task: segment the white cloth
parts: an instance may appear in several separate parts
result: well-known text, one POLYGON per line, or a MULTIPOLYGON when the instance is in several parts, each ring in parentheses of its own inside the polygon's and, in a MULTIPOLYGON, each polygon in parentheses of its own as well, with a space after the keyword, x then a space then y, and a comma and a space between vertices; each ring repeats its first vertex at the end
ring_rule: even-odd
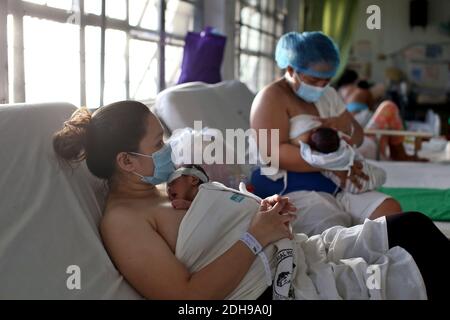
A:
MULTIPOLYGON (((386 173, 383 169, 369 163, 361 156, 357 152, 355 156, 355 161, 361 162, 363 166, 362 172, 368 176, 368 181, 361 178, 358 178, 359 183, 361 184, 361 188, 358 188, 354 183, 349 180, 347 180, 345 185, 343 189, 348 192, 352 194, 360 194, 375 190, 383 186, 386 181, 386 173)), ((329 171, 323 171, 322 174, 332 180, 336 185, 340 185, 341 181, 335 174, 329 171)))
POLYGON ((308 132, 321 126, 322 124, 321 122, 317 120, 319 118, 316 116, 306 114, 302 114, 292 117, 290 120, 290 131, 289 135, 290 139, 295 139, 304 134, 308 132))
MULTIPOLYGON (((237 242, 248 229, 252 218, 259 208, 260 198, 228 188, 216 182, 210 182, 200 186, 197 194, 180 225, 177 241, 175 255, 191 272, 198 271, 216 259, 237 242)), ((228 299, 254 299, 260 296, 267 288, 264 266, 261 259, 257 258, 249 271, 236 290, 228 296, 228 299)), ((273 269, 275 249, 272 245, 264 250, 273 269)))
MULTIPOLYGON (((296 234, 293 241, 285 239, 264 248, 274 275, 274 299, 426 299, 426 293, 423 281, 417 266, 411 256, 404 250, 398 247, 389 250, 385 218, 381 218, 350 228, 334 227, 319 235, 309 238, 303 234, 296 234), (376 269, 374 278, 370 271, 376 269)), ((180 226, 176 248, 176 256, 192 272, 198 271, 216 259, 232 247, 247 230, 252 219, 259 207, 259 199, 251 195, 227 188, 217 183, 210 183, 201 185, 198 193, 180 226)), ((226 298, 231 299, 257 299, 266 288, 264 267, 260 259, 256 259, 237 288, 226 298)))
POLYGON ((337 92, 333 87, 327 87, 323 95, 315 105, 318 111, 321 118, 325 118, 336 117, 341 115, 347 111, 345 103, 337 92))
POLYGON ((348 228, 337 226, 329 229, 320 235, 314 236, 309 238, 302 234, 297 234, 292 245, 294 251, 293 280, 290 285, 296 299, 331 299, 335 300, 344 299, 350 300, 365 299, 385 299, 392 300, 397 299, 406 300, 427 298, 424 282, 416 263, 407 251, 399 247, 389 249, 387 236, 386 221, 384 217, 374 221, 366 220, 364 224, 348 228))
POLYGON ((348 213, 352 216, 352 225, 363 223, 365 219, 369 219, 373 212, 385 201, 392 198, 384 193, 382 193, 375 191, 371 191, 363 193, 358 194, 354 194, 346 191, 342 191, 336 195, 336 199, 340 205, 341 210, 343 210, 348 213))
POLYGON ((302 157, 307 163, 316 168, 319 168, 324 170, 341 171, 346 171, 350 170, 354 163, 355 155, 354 149, 343 140, 341 138, 339 149, 334 152, 326 154, 313 150, 309 145, 301 141, 300 142, 300 153, 302 157))
POLYGON ((338 225, 346 227, 351 226, 353 221, 350 213, 346 212, 343 205, 332 195, 324 192, 306 191, 296 191, 286 195, 295 206, 297 208, 298 216, 297 220, 292 225, 294 232, 299 233, 303 233, 309 235, 316 235, 321 233, 327 229, 338 225))
POLYGON ((362 194, 354 194, 344 191, 339 192, 336 196, 324 192, 296 191, 286 195, 298 210, 298 218, 292 225, 294 232, 299 233, 304 233, 310 236, 319 234, 329 228, 337 225, 346 227, 362 223, 371 216, 371 215, 383 202, 391 197, 385 194, 374 191, 367 192, 362 194))

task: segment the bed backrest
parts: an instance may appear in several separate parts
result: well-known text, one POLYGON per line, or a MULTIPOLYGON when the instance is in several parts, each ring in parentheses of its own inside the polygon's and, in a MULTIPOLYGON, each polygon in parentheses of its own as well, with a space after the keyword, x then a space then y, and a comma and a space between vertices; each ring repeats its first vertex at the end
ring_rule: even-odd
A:
POLYGON ((140 297, 127 283, 115 268, 103 246, 98 229, 106 192, 105 184, 91 175, 83 163, 75 169, 59 165, 52 148, 52 136, 70 116, 76 108, 72 105, 61 103, 21 105, 0 106, 0 173, 0 299, 139 299, 140 297), (67 282, 76 284, 76 278, 68 278, 76 273, 70 270, 66 273, 70 266, 79 266, 81 273, 81 290, 68 290, 67 282))
POLYGON ((250 91, 246 85, 236 80, 231 80, 212 85, 198 82, 184 84, 170 88, 160 93, 156 99, 155 108, 155 112, 171 132, 177 129, 188 127, 194 128, 194 121, 202 121, 203 126, 222 130, 229 129, 241 128, 245 130, 249 128, 250 109, 255 95, 250 91))

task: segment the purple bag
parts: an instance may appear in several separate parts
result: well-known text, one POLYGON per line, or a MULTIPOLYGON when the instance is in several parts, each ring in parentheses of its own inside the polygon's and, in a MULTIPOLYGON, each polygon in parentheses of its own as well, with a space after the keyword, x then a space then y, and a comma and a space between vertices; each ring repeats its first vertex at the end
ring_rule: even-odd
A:
POLYGON ((181 74, 177 84, 200 81, 210 84, 218 83, 222 81, 221 72, 221 66, 223 61, 226 42, 226 37, 222 35, 215 33, 211 27, 207 27, 203 32, 199 33, 190 32, 186 35, 181 74))

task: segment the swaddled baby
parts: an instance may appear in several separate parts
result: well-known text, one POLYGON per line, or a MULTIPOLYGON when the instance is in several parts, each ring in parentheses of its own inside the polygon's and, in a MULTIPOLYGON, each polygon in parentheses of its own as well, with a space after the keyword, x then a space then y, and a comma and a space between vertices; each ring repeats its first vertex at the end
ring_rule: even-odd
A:
POLYGON ((198 192, 201 184, 209 182, 209 178, 203 168, 197 165, 184 165, 176 170, 169 178, 167 184, 167 193, 174 209, 187 210, 191 204, 198 192))
POLYGON ((344 188, 345 191, 356 194, 374 190, 382 186, 386 180, 386 175, 383 169, 371 165, 344 140, 336 130, 329 128, 320 127, 321 123, 314 116, 304 115, 300 115, 291 119, 290 139, 292 144, 300 146, 302 158, 310 165, 317 168, 323 169, 323 174, 334 182, 338 187, 341 183, 339 177, 331 171, 350 171, 355 161, 360 161, 363 166, 363 171, 369 178, 368 180, 358 179, 362 188, 359 188, 353 183, 348 180, 344 188))

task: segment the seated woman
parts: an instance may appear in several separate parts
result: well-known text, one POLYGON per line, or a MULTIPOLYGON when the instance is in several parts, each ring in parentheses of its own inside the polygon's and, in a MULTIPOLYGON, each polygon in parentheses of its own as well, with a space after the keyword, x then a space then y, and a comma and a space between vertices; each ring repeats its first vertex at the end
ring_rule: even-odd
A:
POLYGON ((54 137, 54 149, 59 158, 72 162, 86 161, 87 166, 94 175, 109 182, 109 193, 100 228, 104 244, 115 265, 133 287, 144 297, 150 299, 195 299, 256 298, 270 296, 271 289, 265 279, 265 269, 257 256, 263 253, 271 263, 269 273, 278 275, 272 279, 277 292, 273 297, 284 298, 287 286, 292 295, 286 297, 298 299, 357 298, 377 298, 446 299, 449 280, 441 267, 449 262, 449 242, 427 217, 416 213, 381 218, 350 229, 339 227, 330 229, 323 236, 310 238, 291 234, 288 225, 295 218, 291 213, 294 209, 287 199, 277 196, 261 201, 253 196, 222 187, 207 189, 201 186, 188 213, 173 208, 167 195, 156 186, 165 182, 173 171, 170 148, 163 143, 163 127, 145 105, 137 102, 119 102, 101 108, 91 115, 85 108, 77 111, 54 137), (289 247, 295 254, 287 256, 287 264, 273 265, 277 260, 277 251, 289 247), (293 277, 280 270, 280 266, 296 271, 293 277), (367 279, 367 287, 361 279, 362 273, 367 279), (376 275, 373 281, 366 277, 371 274, 376 275), (311 274, 306 274, 307 266, 311 267, 311 274))
MULTIPOLYGON (((352 70, 346 70, 337 83, 338 91, 347 106, 347 110, 352 114, 362 127, 367 129, 388 130, 395 130, 399 131, 404 130, 403 120, 402 120, 399 109, 395 103, 388 100, 384 101, 376 108, 376 100, 366 84, 360 81, 357 73, 352 70)), ((380 145, 381 155, 384 159, 388 158, 395 161, 425 161, 415 156, 411 156, 407 154, 403 145, 405 138, 396 136, 383 136, 380 140, 380 145), (385 151, 389 148, 389 157, 385 151)), ((360 150, 366 157, 375 158, 376 146, 374 141, 376 137, 366 137, 363 145, 360 150)))
MULTIPOLYGON (((277 129, 279 133, 279 168, 287 172, 287 179, 282 179, 279 175, 269 176, 262 175, 262 170, 256 170, 252 177, 252 183, 258 196, 263 197, 282 192, 289 195, 302 213, 302 221, 295 225, 296 231, 316 235, 332 225, 348 225, 343 211, 351 215, 353 224, 361 223, 368 218, 373 219, 402 211, 398 202, 388 196, 374 191, 361 194, 353 194, 343 191, 335 194, 336 184, 320 173, 321 170, 310 165, 302 158, 299 147, 291 145, 289 135, 292 119, 301 115, 308 115, 319 117, 323 126, 332 128, 349 136, 351 146, 360 146, 364 137, 363 129, 349 112, 336 90, 329 86, 331 79, 336 73, 340 63, 339 52, 334 42, 321 32, 310 32, 300 33, 292 32, 282 36, 277 45, 276 58, 279 67, 285 71, 284 77, 266 87, 256 96, 251 109, 251 127, 258 132, 269 130, 268 142, 270 138, 270 129, 277 129)), ((350 171, 333 171, 342 181, 343 186, 348 178, 356 186, 360 185, 359 178, 368 179, 363 172, 363 164, 356 160, 350 171)), ((266 146, 270 157, 270 146, 266 146)))

